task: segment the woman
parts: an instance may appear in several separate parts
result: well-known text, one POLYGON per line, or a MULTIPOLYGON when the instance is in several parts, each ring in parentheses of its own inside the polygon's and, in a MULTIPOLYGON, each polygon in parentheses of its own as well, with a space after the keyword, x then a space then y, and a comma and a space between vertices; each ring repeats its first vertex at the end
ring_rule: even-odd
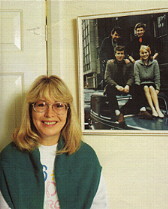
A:
POLYGON ((62 209, 101 209, 106 208, 105 187, 101 175, 101 167, 95 153, 91 147, 85 143, 81 141, 82 133, 74 110, 72 97, 70 92, 62 80, 56 76, 39 76, 35 81, 27 94, 24 107, 20 128, 16 130, 13 136, 13 142, 8 145, 0 154, 0 185, 1 193, 0 200, 1 204, 0 208, 25 209, 47 209, 51 208, 62 209))
POLYGON ((136 94, 140 96, 139 101, 141 105, 141 111, 145 110, 145 101, 144 99, 146 98, 149 105, 152 111, 152 116, 154 117, 158 117, 163 118, 164 116, 160 109, 158 99, 158 95, 160 88, 160 72, 158 62, 151 57, 151 51, 149 46, 142 45, 140 49, 140 60, 136 61, 134 66, 135 80, 135 84, 139 86, 140 88, 138 93, 136 94))

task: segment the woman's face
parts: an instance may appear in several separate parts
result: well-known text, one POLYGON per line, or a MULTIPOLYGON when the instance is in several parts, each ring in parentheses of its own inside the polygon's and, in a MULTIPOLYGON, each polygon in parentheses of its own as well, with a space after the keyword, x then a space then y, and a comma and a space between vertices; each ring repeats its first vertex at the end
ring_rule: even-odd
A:
POLYGON ((60 102, 56 102, 53 100, 48 101, 48 100, 43 99, 38 101, 33 105, 32 112, 32 117, 33 123, 37 130, 39 135, 40 135, 41 139, 40 143, 44 145, 53 145, 57 143, 61 132, 66 122, 68 109, 66 105, 64 103, 60 102))
POLYGON ((148 60, 150 55, 150 54, 147 50, 143 49, 141 50, 140 51, 140 58, 145 61, 146 60, 148 60))

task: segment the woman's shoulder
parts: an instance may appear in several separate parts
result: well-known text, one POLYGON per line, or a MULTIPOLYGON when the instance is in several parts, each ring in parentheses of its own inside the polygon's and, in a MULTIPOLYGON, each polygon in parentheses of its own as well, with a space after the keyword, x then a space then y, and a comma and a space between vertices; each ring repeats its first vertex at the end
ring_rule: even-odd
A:
POLYGON ((142 61, 143 60, 138 59, 140 60, 136 60, 134 64, 134 65, 138 65, 143 64, 142 61))
POLYGON ((98 161, 98 158, 96 153, 94 149, 88 144, 82 141, 81 144, 80 148, 79 149, 76 153, 77 156, 78 154, 78 157, 86 160, 90 160, 88 161, 93 160, 98 161))
POLYGON ((154 66, 158 66, 158 61, 156 59, 152 59, 150 60, 148 65, 153 67, 154 66))
POLYGON ((32 151, 21 150, 16 146, 14 142, 12 142, 4 148, 0 154, 0 167, 3 168, 18 169, 27 170, 27 171, 32 169, 32 161, 37 162, 38 162, 39 156, 38 148, 32 151))
POLYGON ((154 64, 158 64, 158 61, 155 59, 152 60, 152 61, 154 64))
POLYGON ((14 142, 9 143, 1 152, 0 155, 0 161, 4 161, 2 160, 8 161, 6 160, 11 161, 18 159, 16 158, 22 157, 23 157, 23 156, 25 153, 18 149, 14 142))
POLYGON ((91 146, 86 143, 82 141, 80 147, 75 153, 71 154, 70 155, 66 153, 67 154, 57 155, 56 160, 57 166, 63 173, 66 165, 68 171, 68 169, 72 170, 77 169, 78 171, 83 168, 92 169, 96 167, 100 169, 101 169, 101 166, 98 158, 95 151, 94 150, 91 146))
POLYGON ((9 153, 10 154, 14 153, 12 152, 15 151, 16 147, 14 143, 12 142, 10 143, 3 148, 0 154, 2 156, 4 156, 9 153))
POLYGON ((85 153, 89 153, 96 154, 95 150, 88 144, 86 142, 82 141, 81 144, 80 149, 79 147, 79 152, 85 153))

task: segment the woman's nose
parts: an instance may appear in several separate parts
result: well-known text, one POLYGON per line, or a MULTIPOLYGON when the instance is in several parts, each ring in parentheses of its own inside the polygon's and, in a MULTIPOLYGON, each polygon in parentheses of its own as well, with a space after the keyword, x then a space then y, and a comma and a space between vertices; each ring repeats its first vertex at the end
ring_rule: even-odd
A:
POLYGON ((52 105, 48 105, 48 107, 46 111, 45 110, 45 115, 46 117, 50 117, 55 116, 55 113, 53 109, 52 105))

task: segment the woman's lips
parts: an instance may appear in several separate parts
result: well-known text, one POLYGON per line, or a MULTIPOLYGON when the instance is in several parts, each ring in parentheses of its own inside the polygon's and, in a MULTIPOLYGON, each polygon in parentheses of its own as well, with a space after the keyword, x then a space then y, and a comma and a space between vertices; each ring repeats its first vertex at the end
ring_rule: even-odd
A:
POLYGON ((43 124, 50 126, 54 125, 58 122, 54 121, 42 121, 43 124))

